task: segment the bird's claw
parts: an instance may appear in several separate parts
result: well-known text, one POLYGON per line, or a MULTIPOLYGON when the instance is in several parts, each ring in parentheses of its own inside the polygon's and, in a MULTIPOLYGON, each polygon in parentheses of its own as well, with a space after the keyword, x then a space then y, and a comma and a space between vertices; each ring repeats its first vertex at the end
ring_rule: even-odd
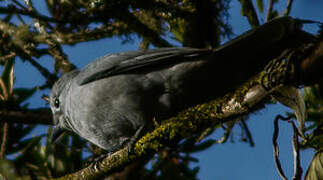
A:
POLYGON ((140 126, 136 132, 134 136, 133 135, 128 143, 128 154, 130 155, 134 155, 135 153, 134 149, 135 147, 136 142, 137 142, 144 132, 144 130, 143 132, 144 126, 140 126))

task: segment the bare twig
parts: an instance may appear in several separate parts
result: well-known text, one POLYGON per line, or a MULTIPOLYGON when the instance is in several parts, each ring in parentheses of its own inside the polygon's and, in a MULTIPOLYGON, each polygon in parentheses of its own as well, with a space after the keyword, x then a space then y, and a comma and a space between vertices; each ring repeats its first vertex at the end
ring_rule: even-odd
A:
POLYGON ((209 127, 205 129, 201 134, 201 135, 196 138, 195 142, 197 143, 201 141, 203 139, 208 135, 210 134, 210 133, 214 128, 209 127))
POLYGON ((222 144, 226 142, 230 136, 232 132, 232 128, 234 126, 231 126, 231 127, 226 129, 224 134, 220 139, 215 141, 217 144, 222 144))
POLYGON ((56 80, 57 78, 56 76, 52 74, 44 67, 40 65, 37 61, 30 57, 30 58, 27 59, 28 62, 30 62, 30 64, 34 66, 47 80, 56 80))
POLYGON ((280 115, 277 115, 274 121, 274 131, 272 140, 274 151, 274 155, 276 167, 279 173, 279 174, 283 180, 288 180, 281 166, 281 164, 279 158, 279 147, 277 141, 279 133, 279 127, 278 122, 280 119, 284 120, 288 120, 291 118, 286 118, 280 115))
POLYGON ((254 142, 250 131, 244 119, 243 119, 239 122, 241 122, 241 125, 244 130, 246 133, 247 138, 250 145, 252 148, 254 146, 254 142))
POLYGON ((293 180, 301 180, 303 170, 302 169, 300 159, 300 150, 298 138, 299 134, 298 132, 299 132, 294 122, 293 121, 289 122, 292 124, 294 134, 293 135, 292 143, 293 145, 294 163, 294 173, 293 180))
POLYGON ((288 0, 286 8, 283 14, 283 16, 288 16, 290 13, 292 7, 293 1, 294 0, 288 0))
POLYGON ((17 17, 20 23, 24 25, 26 24, 24 20, 23 19, 20 14, 16 14, 17 17))
POLYGON ((10 52, 10 53, 4 56, 0 56, 0 62, 5 62, 9 59, 11 59, 15 57, 16 55, 16 53, 14 52, 10 52))
POLYGON ((8 124, 9 123, 5 122, 3 124, 3 129, 2 140, 0 152, 0 158, 3 159, 5 158, 6 146, 7 139, 8 129, 8 124))

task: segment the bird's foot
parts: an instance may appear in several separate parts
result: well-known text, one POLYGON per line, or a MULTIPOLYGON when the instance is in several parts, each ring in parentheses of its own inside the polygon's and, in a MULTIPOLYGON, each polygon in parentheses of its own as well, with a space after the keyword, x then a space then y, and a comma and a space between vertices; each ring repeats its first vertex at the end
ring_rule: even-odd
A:
POLYGON ((144 132, 144 127, 143 125, 139 127, 136 132, 134 136, 131 137, 130 142, 129 140, 127 147, 128 145, 128 154, 131 155, 135 154, 134 150, 136 142, 138 141, 141 136, 142 138, 142 136, 145 131, 144 132))
POLYGON ((112 153, 113 152, 106 152, 108 153, 104 153, 100 155, 99 156, 94 158, 91 160, 90 160, 89 164, 90 162, 90 169, 93 171, 97 171, 99 169, 100 165, 106 157, 110 156, 112 153))

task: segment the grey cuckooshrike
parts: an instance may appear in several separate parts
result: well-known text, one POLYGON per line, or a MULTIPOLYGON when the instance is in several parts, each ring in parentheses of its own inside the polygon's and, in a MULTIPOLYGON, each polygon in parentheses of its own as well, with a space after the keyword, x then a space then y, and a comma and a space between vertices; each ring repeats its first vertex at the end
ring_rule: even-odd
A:
POLYGON ((314 36, 303 31, 300 26, 303 21, 287 17, 282 17, 250 30, 216 49, 168 48, 134 51, 109 55, 98 58, 81 70, 75 70, 63 75, 53 86, 50 97, 50 104, 54 119, 53 141, 57 138, 64 129, 75 133, 96 145, 110 152, 116 151, 126 144, 139 131, 146 132, 152 128, 153 118, 160 120, 170 117, 187 107, 202 103, 220 96, 233 89, 256 73, 250 69, 261 69, 272 59, 276 57, 287 48, 296 48, 314 40, 314 36))

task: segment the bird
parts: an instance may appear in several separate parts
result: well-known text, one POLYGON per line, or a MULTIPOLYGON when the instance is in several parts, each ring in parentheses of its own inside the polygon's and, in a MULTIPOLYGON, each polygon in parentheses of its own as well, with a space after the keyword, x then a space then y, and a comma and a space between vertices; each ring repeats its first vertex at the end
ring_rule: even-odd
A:
POLYGON ((234 90, 237 86, 247 80, 258 72, 272 59, 278 56, 287 48, 298 48, 316 40, 313 35, 302 30, 301 26, 304 21, 290 17, 280 17, 246 32, 232 40, 215 49, 199 49, 187 47, 155 48, 157 49, 131 51, 107 55, 96 59, 81 70, 74 70, 65 74, 53 85, 50 96, 50 104, 53 117, 54 127, 52 137, 53 142, 66 130, 73 132, 108 152, 114 152, 130 143, 136 134, 142 135, 154 128, 153 119, 161 121, 175 115, 186 108, 214 99, 234 90))

